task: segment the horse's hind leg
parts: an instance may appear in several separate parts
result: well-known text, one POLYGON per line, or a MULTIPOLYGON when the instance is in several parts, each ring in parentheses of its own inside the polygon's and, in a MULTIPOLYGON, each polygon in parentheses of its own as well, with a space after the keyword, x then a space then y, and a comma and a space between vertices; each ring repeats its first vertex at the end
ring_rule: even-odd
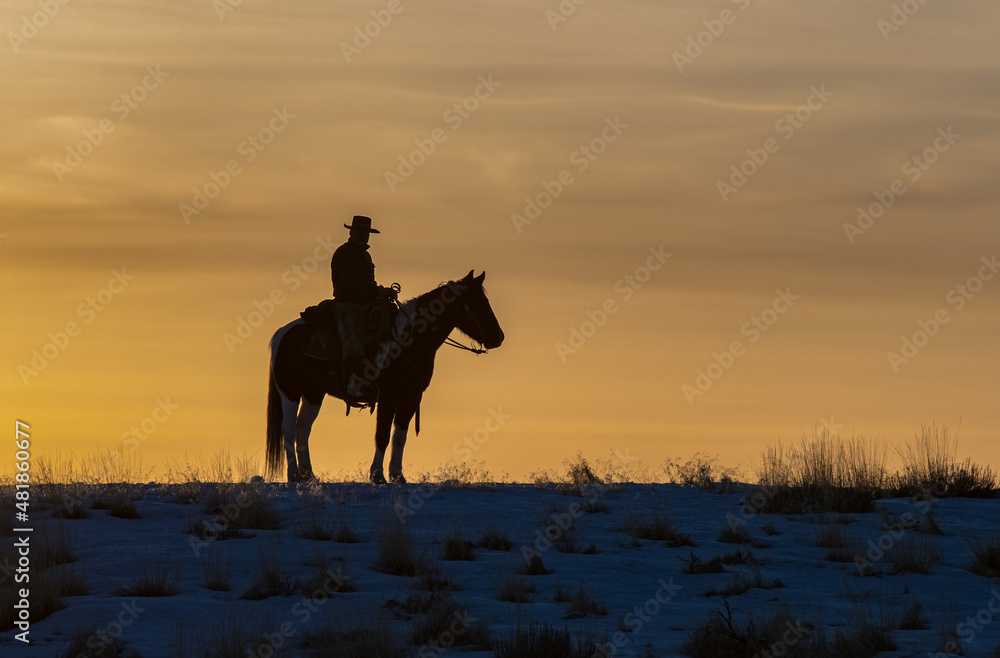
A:
POLYGON ((295 447, 298 459, 299 475, 300 480, 308 480, 314 477, 312 470, 308 444, 311 428, 319 413, 322 402, 314 404, 304 397, 296 422, 295 438, 296 442, 295 447))
POLYGON ((287 466, 287 482, 296 482, 299 478, 299 469, 297 464, 295 446, 299 400, 293 400, 281 393, 282 415, 282 423, 281 428, 285 446, 287 466))

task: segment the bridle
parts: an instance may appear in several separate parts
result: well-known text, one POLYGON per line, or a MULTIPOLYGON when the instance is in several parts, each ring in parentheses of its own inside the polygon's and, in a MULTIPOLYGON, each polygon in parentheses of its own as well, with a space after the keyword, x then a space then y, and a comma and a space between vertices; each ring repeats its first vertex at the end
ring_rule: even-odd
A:
MULTIPOLYGON (((467 346, 453 339, 450 336, 445 339, 444 344, 460 349, 471 352, 477 355, 488 353, 488 348, 477 348, 467 346)), ((460 293, 457 299, 461 300, 463 307, 471 321, 475 324, 481 335, 485 334, 485 328, 482 324, 473 314, 468 304, 460 293)))

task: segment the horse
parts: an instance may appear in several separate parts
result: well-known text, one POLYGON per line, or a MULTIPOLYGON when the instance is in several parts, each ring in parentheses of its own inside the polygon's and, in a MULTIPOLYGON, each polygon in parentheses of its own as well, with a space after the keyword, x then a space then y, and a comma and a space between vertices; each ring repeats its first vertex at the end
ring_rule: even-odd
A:
MULTIPOLYGON (((383 463, 392 425, 392 448, 389 469, 389 482, 406 483, 402 470, 402 457, 410 421, 416 413, 416 433, 420 427, 419 403, 431 380, 436 352, 446 342, 477 353, 499 347, 505 337, 483 288, 485 271, 475 278, 471 270, 464 278, 448 282, 400 305, 394 321, 391 339, 382 345, 374 364, 368 359, 365 377, 377 378, 375 449, 369 477, 374 484, 386 484, 383 463), (465 347, 449 338, 451 331, 456 328, 483 346, 482 350, 465 347)), ((266 451, 268 474, 273 477, 281 471, 282 462, 287 461, 288 483, 314 479, 308 445, 311 429, 326 395, 342 398, 343 393, 334 390, 327 363, 302 354, 312 330, 302 319, 296 319, 277 330, 270 340, 270 368, 267 410, 266 451)))

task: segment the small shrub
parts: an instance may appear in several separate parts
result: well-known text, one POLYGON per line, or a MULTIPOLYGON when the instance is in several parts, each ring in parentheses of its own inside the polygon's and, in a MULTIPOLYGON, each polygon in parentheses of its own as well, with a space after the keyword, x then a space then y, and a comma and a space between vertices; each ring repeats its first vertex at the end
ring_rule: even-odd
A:
POLYGON ((728 553, 724 554, 721 558, 722 563, 726 565, 742 565, 759 566, 762 562, 756 558, 750 550, 741 551, 737 549, 728 553))
POLYGON ((919 536, 915 537, 904 537, 890 550, 886 554, 886 559, 892 565, 894 574, 911 573, 926 574, 930 572, 930 566, 933 562, 942 560, 941 552, 935 541, 927 537, 919 536))
POLYGON ((518 603, 529 603, 533 601, 531 595, 537 591, 536 586, 523 574, 507 565, 494 579, 494 591, 496 600, 518 603))
POLYGON ((573 592, 567 604, 566 610, 565 619, 571 619, 582 618, 590 615, 603 616, 607 614, 606 608, 603 602, 595 600, 586 589, 582 581, 579 588, 573 592))
POLYGON ((972 560, 967 568, 978 575, 990 578, 1000 578, 1000 531, 996 531, 991 535, 974 535, 968 540, 972 553, 972 560))
POLYGON ((46 575, 51 578, 58 597, 83 596, 89 594, 89 588, 84 570, 76 564, 66 564, 51 569, 46 575))
POLYGON ((901 472, 892 478, 891 489, 894 495, 924 497, 971 497, 990 498, 996 496, 997 476, 990 468, 971 463, 971 458, 959 463, 956 458, 957 448, 957 437, 951 434, 946 425, 939 428, 935 423, 930 426, 922 426, 920 434, 916 436, 914 441, 898 452, 904 464, 901 472))
POLYGON ((350 523, 349 519, 342 515, 333 537, 333 540, 338 543, 358 543, 361 541, 355 533, 350 523))
MULTIPOLYGON (((271 619, 258 614, 245 607, 233 608, 214 619, 207 620, 199 637, 185 638, 182 625, 175 634, 177 651, 175 655, 186 658, 192 656, 199 658, 246 658, 251 650, 263 646, 273 649, 270 643, 262 644, 262 632, 271 632, 279 626, 271 619), (191 639, 193 646, 189 646, 185 639, 191 639)), ((268 654, 274 658, 290 657, 290 647, 286 645, 268 654)))
POLYGON ((487 526, 483 531, 478 543, 479 547, 487 550, 502 551, 509 551, 513 544, 506 532, 495 528, 491 526, 487 526))
POLYGON ((944 533, 938 525, 932 510, 928 510, 922 521, 917 529, 920 532, 926 534, 939 535, 943 535, 944 533))
POLYGON ((744 526, 733 523, 730 523, 718 534, 717 541, 724 543, 741 544, 750 544, 754 541, 752 536, 744 526))
POLYGON ((910 607, 906 609, 900 618, 899 630, 924 630, 928 628, 927 624, 923 616, 922 603, 918 600, 914 600, 910 607))
POLYGON ((630 509, 626 513, 622 528, 631 535, 634 540, 643 539, 658 541, 665 541, 668 547, 694 546, 690 539, 689 535, 682 533, 668 516, 661 516, 658 511, 654 511, 652 518, 644 519, 630 509))
POLYGON ((221 591, 228 592, 230 588, 230 578, 233 559, 218 546, 212 546, 202 554, 201 559, 204 584, 207 589, 214 591, 221 591))
POLYGON ((297 526, 295 535, 303 539, 317 541, 326 541, 331 540, 334 536, 335 532, 321 507, 310 506, 307 517, 297 526))
POLYGON ((725 597, 736 596, 743 594, 753 588, 760 589, 769 589, 784 588, 783 582, 779 579, 768 580, 764 578, 758 566, 752 566, 749 573, 742 572, 735 574, 728 585, 722 590, 711 589, 705 592, 705 596, 712 596, 721 595, 725 597))
POLYGON ((460 527, 456 525, 450 534, 445 539, 444 544, 443 559, 447 561, 471 561, 475 559, 472 543, 464 538, 460 527))
POLYGON ((397 658, 402 651, 394 635, 384 622, 376 622, 372 624, 363 624, 351 630, 336 630, 332 628, 325 628, 305 635, 302 645, 310 658, 397 658))
POLYGON ((413 645, 424 645, 433 648, 444 646, 467 647, 471 650, 490 650, 490 635, 486 623, 481 618, 470 625, 466 622, 469 618, 468 610, 463 608, 450 597, 439 597, 427 611, 424 617, 414 623, 412 641, 413 645))
POLYGON ((559 490, 565 495, 573 495, 586 498, 597 486, 602 484, 601 480, 594 472, 586 459, 578 452, 576 461, 564 460, 563 463, 566 470, 563 482, 558 485, 559 490))
POLYGON ((820 527, 818 531, 815 544, 826 549, 824 559, 828 561, 845 563, 854 561, 854 556, 861 552, 857 542, 853 536, 843 531, 841 525, 831 523, 820 527))
POLYGON ((684 564, 683 573, 690 574, 723 573, 724 569, 721 558, 717 556, 706 562, 702 560, 691 551, 690 558, 679 558, 684 564))
POLYGON ((138 497, 131 486, 126 485, 120 486, 113 486, 109 485, 102 488, 99 494, 91 498, 91 509, 101 509, 106 510, 109 516, 126 519, 136 519, 141 518, 137 510, 134 500, 138 497))
POLYGON ((225 519, 229 528, 237 530, 278 530, 280 525, 280 518, 262 484, 250 483, 232 484, 221 482, 212 486, 214 487, 203 497, 205 514, 212 516, 220 516, 225 519))
POLYGON ((261 600, 275 596, 288 596, 294 591, 288 579, 282 576, 281 559, 279 548, 276 544, 261 543, 256 546, 257 553, 256 570, 251 588, 240 597, 241 599, 254 600, 261 600))
POLYGON ((748 658, 772 655, 772 648, 780 646, 783 650, 781 655, 791 658, 826 658, 829 654, 820 653, 816 636, 806 635, 799 643, 781 643, 781 635, 798 624, 783 607, 769 615, 759 615, 753 616, 732 607, 728 601, 724 601, 722 608, 711 610, 689 634, 683 649, 684 654, 696 658, 748 658), (735 613, 742 613, 747 618, 742 624, 735 613))
POLYGON ((135 554, 128 584, 116 583, 114 590, 115 596, 154 597, 175 596, 179 592, 183 565, 180 561, 172 559, 165 550, 135 554))
POLYGON ((550 573, 544 566, 541 556, 537 554, 533 554, 519 567, 518 571, 522 574, 535 576, 546 575, 550 573))
POLYGON ((77 520, 91 517, 86 505, 86 493, 75 485, 50 484, 45 486, 46 493, 42 495, 44 501, 54 505, 53 516, 60 519, 77 520))
POLYGON ((782 533, 776 529, 772 522, 769 520, 765 520, 761 525, 761 530, 768 536, 772 536, 779 535, 782 533))
POLYGON ((598 639, 590 635, 573 637, 567 629, 558 629, 547 624, 540 626, 536 624, 525 626, 519 624, 509 639, 498 641, 494 648, 496 658, 591 658, 598 653, 598 648, 606 643, 603 638, 598 639))
POLYGON ((355 590, 349 569, 346 562, 341 559, 335 568, 319 548, 311 561, 311 565, 314 569, 313 575, 304 582, 295 582, 292 588, 294 592, 315 600, 324 600, 334 593, 354 592, 355 590))
POLYGON ((683 463, 679 460, 667 459, 663 468, 669 482, 694 487, 705 490, 715 490, 720 487, 724 490, 729 491, 739 475, 738 469, 734 469, 721 467, 717 456, 711 458, 706 454, 698 452, 691 459, 683 463))
POLYGON ((385 509, 375 527, 373 533, 378 547, 377 556, 372 568, 376 571, 399 576, 414 576, 417 568, 417 561, 412 536, 409 529, 391 509, 385 509))
POLYGON ((61 658, 95 658, 99 655, 103 658, 140 658, 134 650, 127 650, 117 637, 112 636, 103 631, 99 633, 95 627, 88 627, 78 626, 71 639, 69 647, 64 652, 60 654, 61 658))
POLYGON ((76 561, 75 548, 75 542, 68 532, 64 523, 59 522, 54 524, 46 524, 38 529, 36 538, 32 542, 32 566, 39 571, 58 565, 76 561))
POLYGON ((418 570, 417 582, 412 586, 417 590, 433 592, 442 591, 457 591, 463 588, 453 581, 438 568, 421 567, 418 570))
POLYGON ((884 446, 860 436, 844 439, 832 433, 829 428, 817 428, 815 436, 808 439, 804 437, 799 446, 793 448, 780 444, 768 448, 763 454, 758 476, 760 488, 745 498, 743 502, 744 508, 755 512, 792 514, 822 512, 865 513, 873 511, 874 503, 881 495, 888 478, 886 466, 887 456, 884 446))

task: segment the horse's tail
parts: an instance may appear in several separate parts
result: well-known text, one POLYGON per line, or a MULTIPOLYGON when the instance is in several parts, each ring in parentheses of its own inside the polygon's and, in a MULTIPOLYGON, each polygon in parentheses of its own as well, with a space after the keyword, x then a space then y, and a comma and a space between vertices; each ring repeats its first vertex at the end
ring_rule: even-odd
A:
MULTIPOLYGON (((267 407, 267 438, 266 453, 267 471, 270 478, 279 474, 283 465, 284 457, 282 430, 282 422, 283 418, 282 403, 275 377, 272 358, 272 364, 269 368, 269 387, 267 407)), ((272 352, 276 352, 277 344, 271 346, 272 352)))

